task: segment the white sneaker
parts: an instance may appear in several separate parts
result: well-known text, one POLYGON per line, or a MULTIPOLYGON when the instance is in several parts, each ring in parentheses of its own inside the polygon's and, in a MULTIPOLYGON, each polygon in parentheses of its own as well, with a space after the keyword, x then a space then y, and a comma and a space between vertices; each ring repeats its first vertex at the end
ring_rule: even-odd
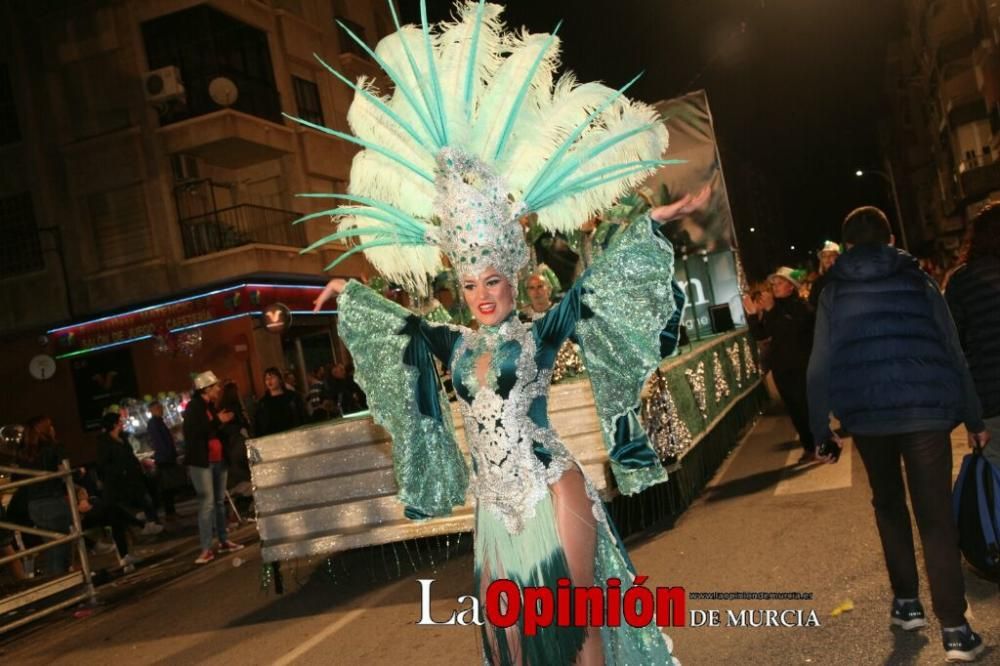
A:
POLYGON ((103 541, 99 541, 95 544, 94 551, 94 555, 105 555, 110 553, 116 550, 116 545, 112 542, 103 541))
POLYGON ((143 528, 140 533, 143 536, 151 536, 160 534, 164 530, 163 526, 154 522, 150 521, 146 522, 143 528))

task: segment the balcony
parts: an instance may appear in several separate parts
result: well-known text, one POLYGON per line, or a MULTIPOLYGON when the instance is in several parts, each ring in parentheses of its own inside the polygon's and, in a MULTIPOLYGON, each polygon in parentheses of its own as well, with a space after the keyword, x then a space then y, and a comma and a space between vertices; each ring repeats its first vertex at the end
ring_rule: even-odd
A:
POLYGON ((166 126, 157 130, 163 141, 167 154, 187 154, 197 156, 212 164, 225 168, 238 169, 279 158, 295 151, 295 133, 290 128, 233 110, 221 110, 166 126))
POLYGON ((939 67, 970 54, 977 44, 975 19, 967 12, 965 3, 957 0, 940 0, 929 4, 926 15, 925 32, 927 44, 939 67))
POLYGON ((983 157, 962 162, 959 167, 959 176, 964 200, 968 203, 985 197, 992 192, 1000 189, 1000 162, 983 163, 983 157))
POLYGON ((301 216, 298 212, 246 204, 223 209, 204 215, 180 220, 185 256, 190 259, 254 243, 285 246, 301 249, 307 245, 305 230, 301 225, 292 225, 292 221, 301 216))

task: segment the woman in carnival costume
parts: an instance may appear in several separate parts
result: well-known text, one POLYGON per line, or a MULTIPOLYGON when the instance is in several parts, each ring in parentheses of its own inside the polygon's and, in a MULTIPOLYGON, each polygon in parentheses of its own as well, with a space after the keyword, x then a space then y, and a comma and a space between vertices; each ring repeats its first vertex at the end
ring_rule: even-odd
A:
MULTIPOLYGON (((454 21, 430 27, 421 2, 422 26, 399 27, 373 50, 355 38, 395 83, 391 96, 381 96, 365 79, 356 84, 333 72, 357 93, 347 116, 354 136, 299 120, 306 125, 362 146, 353 163, 348 194, 306 195, 339 199, 345 204, 306 217, 338 216, 340 229, 307 249, 348 238, 358 243, 337 261, 361 250, 379 273, 415 293, 426 293, 445 256, 459 278, 460 290, 478 322, 478 330, 428 322, 355 281, 331 280, 316 306, 338 293, 339 329, 356 363, 356 377, 366 391, 374 417, 391 434, 398 494, 412 520, 446 515, 465 502, 467 488, 475 495, 475 592, 482 601, 490 583, 499 579, 556 590, 560 578, 576 586, 604 586, 615 577, 627 588, 636 576, 596 491, 548 421, 547 395, 557 349, 572 332, 579 338, 591 376, 597 410, 619 491, 631 495, 666 480, 666 473, 637 418, 640 389, 659 361, 659 333, 674 313, 672 248, 650 221, 632 225, 544 317, 526 325, 514 310, 518 274, 529 258, 519 219, 533 212, 548 231, 570 231, 666 162, 667 132, 654 110, 598 83, 578 83, 570 73, 555 78, 559 49, 555 34, 506 33, 498 5, 470 2, 458 5, 454 21), (434 358, 451 371, 473 464, 470 475, 458 446, 434 358)), ((484 661, 494 664, 670 664, 670 641, 656 626, 546 627, 529 636, 522 619, 509 628, 483 625, 484 661)), ((704 195, 652 210, 655 221, 684 215, 704 203, 704 195)))

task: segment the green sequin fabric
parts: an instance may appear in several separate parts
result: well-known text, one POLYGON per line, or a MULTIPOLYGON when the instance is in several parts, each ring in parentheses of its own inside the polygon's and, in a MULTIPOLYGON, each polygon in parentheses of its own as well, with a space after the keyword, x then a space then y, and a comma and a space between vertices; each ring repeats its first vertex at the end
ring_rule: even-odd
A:
MULTIPOLYGON (((402 329, 411 313, 397 304, 388 301, 358 282, 350 281, 338 300, 339 331, 354 359, 357 381, 366 393, 374 419, 387 430, 392 438, 394 466, 401 503, 426 517, 449 515, 453 507, 464 504, 468 482, 468 470, 457 445, 447 397, 439 390, 441 421, 422 415, 417 404, 417 371, 403 362, 404 349, 412 342, 410 336, 390 334, 402 329)), ((431 355, 430 349, 418 337, 413 344, 422 344, 417 353, 431 355)))
MULTIPOLYGON (((612 449, 617 420, 639 410, 641 389, 660 362, 659 335, 676 309, 671 288, 674 270, 672 245, 653 231, 651 220, 647 217, 636 221, 618 235, 611 247, 597 258, 583 280, 583 302, 594 314, 579 321, 576 332, 580 340, 607 446, 612 449)), ((627 468, 612 460, 612 469, 622 494, 635 494, 652 485, 667 480, 666 472, 662 466, 627 468)))

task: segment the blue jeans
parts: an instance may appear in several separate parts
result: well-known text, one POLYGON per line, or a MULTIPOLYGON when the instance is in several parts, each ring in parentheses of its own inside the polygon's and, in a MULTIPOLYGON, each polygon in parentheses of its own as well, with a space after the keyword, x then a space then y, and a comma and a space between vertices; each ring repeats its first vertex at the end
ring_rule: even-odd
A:
POLYGON ((225 494, 227 479, 227 470, 224 462, 211 462, 208 467, 202 467, 188 466, 189 474, 199 502, 198 519, 200 542, 202 550, 209 550, 212 545, 214 517, 214 529, 220 543, 227 541, 227 534, 226 530, 227 518, 225 503, 225 494))
MULTIPOLYGON (((72 524, 72 516, 65 497, 49 497, 31 500, 28 505, 29 516, 37 528, 68 534, 72 524)), ((49 575, 57 575, 66 573, 69 569, 71 553, 71 544, 67 543, 50 549, 42 553, 45 573, 49 575)))

